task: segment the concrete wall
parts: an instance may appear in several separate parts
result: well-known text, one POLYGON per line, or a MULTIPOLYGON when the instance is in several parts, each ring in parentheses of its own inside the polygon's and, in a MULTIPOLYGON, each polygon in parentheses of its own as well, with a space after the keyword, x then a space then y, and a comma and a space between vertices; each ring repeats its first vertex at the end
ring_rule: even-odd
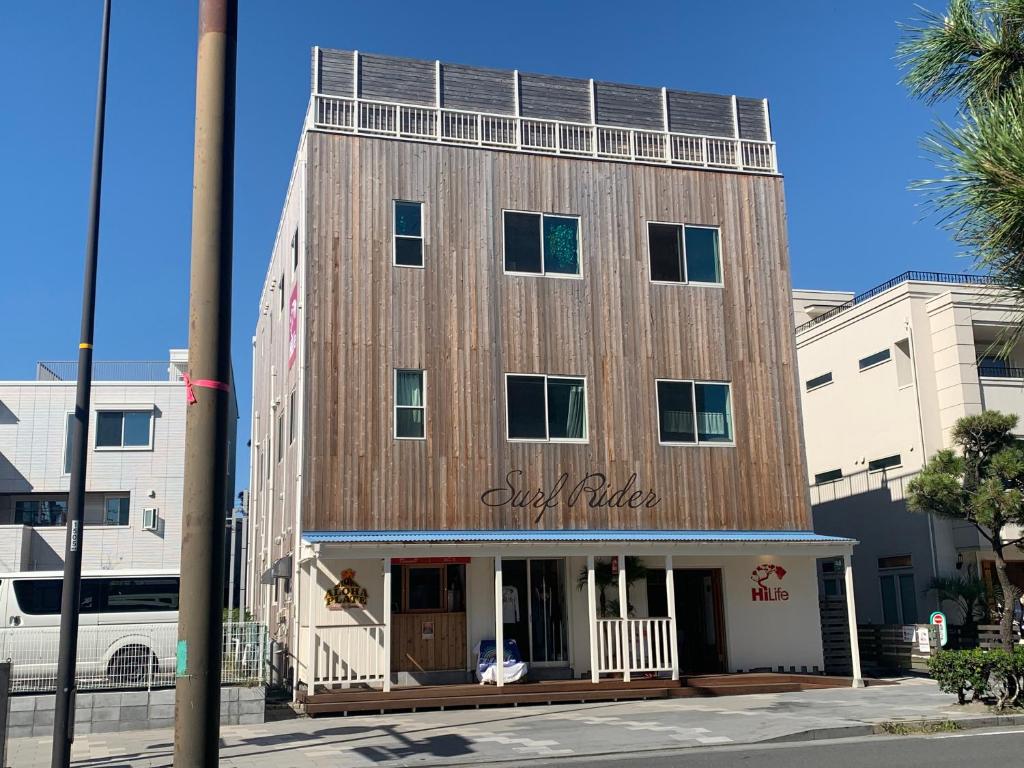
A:
MULTIPOLYGON (((143 730, 159 728, 174 728, 175 692, 172 688, 151 691, 97 692, 79 693, 76 698, 75 717, 75 733, 79 735, 143 730)), ((54 694, 16 695, 10 699, 8 736, 12 738, 27 737, 52 737, 55 699, 54 694)), ((260 724, 264 722, 265 702, 265 689, 261 687, 222 687, 221 692, 221 725, 260 724)))

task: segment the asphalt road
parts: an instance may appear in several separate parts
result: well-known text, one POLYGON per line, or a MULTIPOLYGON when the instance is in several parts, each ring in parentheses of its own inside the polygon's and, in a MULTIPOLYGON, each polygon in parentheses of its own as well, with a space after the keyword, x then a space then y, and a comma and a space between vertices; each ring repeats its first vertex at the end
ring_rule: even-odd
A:
POLYGON ((751 768, 879 768, 894 766, 901 768, 972 768, 976 766, 1024 766, 1024 727, 948 733, 928 736, 878 736, 825 741, 772 744, 750 747, 692 748, 672 753, 645 753, 623 754, 601 758, 570 758, 553 761, 532 761, 521 763, 536 768, 571 768, 586 766, 596 768, 735 768, 747 766, 751 768))

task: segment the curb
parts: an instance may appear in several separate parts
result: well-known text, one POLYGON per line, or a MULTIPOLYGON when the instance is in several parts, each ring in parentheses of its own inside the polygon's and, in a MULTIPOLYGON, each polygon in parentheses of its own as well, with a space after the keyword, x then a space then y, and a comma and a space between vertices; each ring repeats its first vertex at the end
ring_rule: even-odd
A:
MULTIPOLYGON (((1003 726, 1024 726, 1024 715, 998 715, 959 718, 954 717, 899 720, 895 720, 878 723, 811 729, 757 741, 750 744, 762 744, 811 741, 879 735, 894 735, 883 726, 887 724, 894 724, 923 732, 929 726, 952 723, 956 730, 967 730, 1003 726)), ((912 732, 904 735, 927 735, 912 732)))

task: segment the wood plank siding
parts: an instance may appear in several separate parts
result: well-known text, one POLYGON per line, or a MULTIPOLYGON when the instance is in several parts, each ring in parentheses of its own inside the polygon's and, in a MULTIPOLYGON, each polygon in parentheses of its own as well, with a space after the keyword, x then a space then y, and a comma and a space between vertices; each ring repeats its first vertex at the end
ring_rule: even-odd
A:
POLYGON ((775 177, 563 158, 314 132, 306 137, 305 417, 302 518, 304 530, 600 528, 715 529, 811 529, 799 417, 782 179, 775 177), (504 376, 508 372, 586 376, 589 443, 511 443, 506 440, 504 376), (659 446, 655 386, 656 378, 732 381, 736 447, 659 446), (582 279, 505 275, 502 266, 502 209, 578 214, 582 279), (724 287, 652 284, 648 273, 647 220, 720 226, 724 287), (583 499, 544 510, 485 506, 481 493, 502 486, 511 470, 521 470, 524 488, 551 488, 564 471, 573 484, 591 472, 603 472, 617 489, 635 472, 636 486, 654 491, 662 501, 652 509, 589 508, 583 499), (393 369, 422 367, 426 372, 426 440, 393 439, 393 369), (392 200, 423 201, 425 268, 392 267, 392 200))

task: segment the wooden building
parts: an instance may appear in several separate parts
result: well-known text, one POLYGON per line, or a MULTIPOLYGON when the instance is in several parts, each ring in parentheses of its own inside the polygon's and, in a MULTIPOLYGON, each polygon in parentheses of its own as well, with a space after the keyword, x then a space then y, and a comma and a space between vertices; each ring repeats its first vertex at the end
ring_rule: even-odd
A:
POLYGON ((783 191, 766 101, 495 70, 319 48, 313 51, 312 92, 259 309, 254 345, 251 535, 251 611, 270 623, 297 690, 350 682, 388 688, 394 683, 472 679, 481 644, 514 642, 531 676, 584 678, 752 670, 819 671, 823 668, 814 559, 849 556, 853 542, 812 533, 798 400, 783 191))

